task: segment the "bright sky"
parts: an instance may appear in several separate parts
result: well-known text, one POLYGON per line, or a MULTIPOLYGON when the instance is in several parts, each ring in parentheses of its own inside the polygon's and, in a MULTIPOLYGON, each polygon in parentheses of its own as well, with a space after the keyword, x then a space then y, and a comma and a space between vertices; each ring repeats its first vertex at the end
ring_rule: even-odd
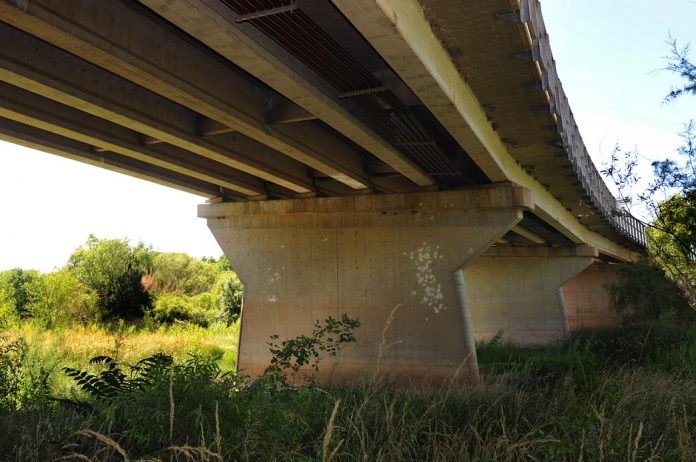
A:
MULTIPOLYGON (((607 159, 617 142, 627 148, 637 147, 645 158, 656 159, 672 156, 680 141, 676 135, 683 123, 696 116, 696 97, 687 97, 666 106, 661 99, 678 81, 675 75, 662 71, 669 48, 665 42, 670 34, 682 44, 690 42, 696 46, 696 0, 543 0, 543 11, 559 73, 586 145, 598 165, 607 159)), ((192 195, 55 156, 0 142, 0 270, 14 267, 35 268, 45 271, 64 265, 73 250, 85 241, 89 233, 108 238, 128 238, 133 242, 143 241, 161 251, 184 251, 195 256, 220 255, 221 251, 202 219, 196 218, 196 205, 204 200, 192 195)), ((690 56, 696 60, 696 50, 690 56)))

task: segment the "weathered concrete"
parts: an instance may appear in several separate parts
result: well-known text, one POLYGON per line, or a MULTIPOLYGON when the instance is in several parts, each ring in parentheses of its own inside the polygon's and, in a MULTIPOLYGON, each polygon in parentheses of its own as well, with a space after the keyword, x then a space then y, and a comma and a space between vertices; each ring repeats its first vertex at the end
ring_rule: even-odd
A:
POLYGON ((616 265, 597 261, 577 276, 566 283, 562 288, 569 329, 571 333, 581 330, 603 328, 618 325, 620 320, 617 314, 611 310, 610 299, 606 286, 617 281, 616 265))
POLYGON ((538 344, 556 341, 567 335, 568 326, 561 288, 566 282, 575 277, 592 264, 597 254, 596 248, 582 246, 571 248, 497 248, 489 250, 464 270, 466 297, 476 338, 482 340, 502 331, 506 339, 521 344, 538 344))
POLYGON ((211 204, 200 206, 199 215, 208 219, 208 225, 243 282, 245 289, 238 367, 253 375, 261 373, 269 361, 267 342, 272 333, 286 339, 309 331, 316 320, 346 313, 361 320, 363 326, 356 332, 357 342, 345 350, 331 365, 325 363, 323 373, 339 379, 365 373, 380 364, 380 371, 403 378, 445 377, 461 367, 467 377, 476 376, 477 371, 471 331, 466 314, 467 304, 460 302, 455 276, 459 269, 467 266, 519 221, 533 200, 527 190, 509 183, 473 190, 339 198, 299 199, 284 201, 211 204), (396 315, 390 325, 385 326, 393 309, 396 315))

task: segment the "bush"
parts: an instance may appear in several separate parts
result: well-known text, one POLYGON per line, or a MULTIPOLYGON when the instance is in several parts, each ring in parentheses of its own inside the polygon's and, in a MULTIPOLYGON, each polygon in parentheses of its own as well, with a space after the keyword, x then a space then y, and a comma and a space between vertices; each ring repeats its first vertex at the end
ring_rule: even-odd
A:
POLYGON ((222 315, 225 322, 229 325, 237 321, 241 313, 243 294, 243 287, 241 282, 237 275, 232 271, 224 271, 218 277, 212 291, 216 298, 222 315))
POLYGON ((36 323, 47 329, 66 326, 72 323, 87 323, 100 321, 101 313, 96 295, 79 281, 69 270, 64 269, 55 272, 41 275, 37 277, 29 284, 28 291, 31 295, 31 300, 28 305, 28 310, 32 315, 36 323))
POLYGON ((13 309, 19 318, 25 318, 32 315, 28 306, 33 297, 28 288, 31 282, 39 276, 38 272, 34 270, 24 270, 20 268, 15 268, 0 273, 0 298, 4 289, 4 297, 7 302, 13 304, 13 309))
POLYGON ((213 295, 209 293, 205 293, 193 296, 175 292, 169 293, 166 292, 159 295, 156 299, 152 308, 148 311, 148 315, 156 322, 171 324, 178 321, 192 323, 203 327, 207 327, 215 322, 224 320, 222 314, 213 295))
POLYGON ((150 296, 142 285, 142 278, 151 266, 151 251, 141 243, 134 247, 130 247, 127 240, 116 240, 98 239, 91 234, 87 241, 87 246, 78 248, 70 257, 68 265, 80 282, 84 284, 96 293, 99 305, 102 309, 106 317, 112 318, 133 319, 142 317, 145 309, 149 307, 151 303, 150 296))
POLYGON ((11 340, 0 336, 0 415, 4 412, 12 412, 33 406, 38 400, 48 397, 49 372, 41 366, 31 364, 28 344, 21 338, 11 340))
POLYGON ((619 264, 617 270, 619 277, 619 281, 607 287, 611 300, 612 307, 621 317, 624 323, 630 323, 658 319, 661 314, 673 311, 679 315, 692 316, 688 301, 677 286, 665 277, 661 270, 650 259, 642 258, 635 263, 619 264))
POLYGON ((157 293, 168 292, 181 292, 187 295, 197 295, 211 290, 215 281, 218 268, 216 264, 194 258, 184 253, 156 253, 152 261, 152 290, 157 293))

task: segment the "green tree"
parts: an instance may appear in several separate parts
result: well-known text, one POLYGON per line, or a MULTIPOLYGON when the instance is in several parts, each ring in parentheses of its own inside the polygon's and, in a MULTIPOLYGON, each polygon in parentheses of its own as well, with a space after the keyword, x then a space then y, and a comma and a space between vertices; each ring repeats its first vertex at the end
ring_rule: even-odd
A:
POLYGON ((237 321, 241 313, 243 294, 243 287, 241 282, 237 275, 232 271, 225 271, 219 275, 213 289, 213 292, 217 298, 218 304, 225 322, 229 325, 237 321))
POLYGON ((152 290, 158 293, 165 292, 181 292, 188 295, 195 295, 210 291, 215 283, 216 276, 219 271, 217 263, 194 258, 184 253, 156 253, 152 260, 152 290))
POLYGON ((152 251, 142 243, 134 247, 130 247, 128 240, 112 239, 99 239, 90 234, 85 246, 78 248, 71 256, 68 263, 68 267, 77 278, 81 282, 94 291, 97 297, 99 306, 103 311, 106 317, 126 319, 142 318, 145 309, 151 305, 151 297, 142 284, 143 276, 151 270, 152 251))
POLYGON ((27 288, 31 297, 28 306, 36 323, 48 329, 64 326, 76 322, 83 322, 98 321, 101 314, 96 294, 90 290, 81 282, 75 276, 70 270, 64 268, 58 271, 41 275, 33 279, 27 288))
MULTIPOLYGON (((620 207, 615 213, 632 215, 631 207, 635 205, 645 206, 650 216, 646 233, 648 253, 665 275, 681 288, 692 307, 696 309, 696 128, 693 120, 686 124, 680 135, 683 141, 682 145, 678 148, 676 157, 653 162, 653 179, 645 190, 631 197, 631 192, 639 179, 634 173, 638 156, 637 151, 628 151, 619 156, 620 150, 616 147, 609 166, 603 172, 616 183, 620 194, 620 207)), ((666 69, 680 75, 682 82, 664 97, 667 102, 689 95, 696 95, 696 66, 689 60, 689 46, 681 48, 671 39, 671 55, 666 69)))
POLYGON ((689 309, 689 304, 678 287, 670 280, 666 276, 652 258, 641 258, 637 262, 629 264, 621 264, 617 266, 618 281, 608 287, 613 309, 621 316, 622 322, 627 323, 658 319, 662 315, 669 312, 681 314, 689 309))
POLYGON ((647 233, 648 241, 648 251, 670 279, 681 288, 692 306, 696 307, 696 191, 691 191, 684 195, 678 194, 659 204, 654 226, 648 229, 647 233))
POLYGON ((0 285, 7 285, 11 286, 11 290, 7 287, 6 292, 11 294, 11 301, 16 314, 21 318, 32 316, 28 306, 31 301, 31 295, 28 289, 29 284, 38 276, 38 272, 34 270, 24 270, 20 268, 14 268, 0 273, 0 285))

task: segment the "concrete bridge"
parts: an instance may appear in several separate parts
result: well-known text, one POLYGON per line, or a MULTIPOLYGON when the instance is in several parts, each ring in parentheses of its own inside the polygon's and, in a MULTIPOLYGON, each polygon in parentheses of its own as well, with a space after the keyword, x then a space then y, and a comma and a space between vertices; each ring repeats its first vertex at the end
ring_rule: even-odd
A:
POLYGON ((246 286, 238 365, 254 376, 268 363, 268 335, 293 336, 310 329, 315 320, 345 312, 363 321, 356 342, 323 371, 335 378, 354 376, 379 364, 384 372, 408 379, 448 375, 459 368, 468 376, 478 375, 474 340, 502 331, 517 342, 551 342, 577 329, 614 323, 603 286, 614 279, 614 263, 633 260, 644 245, 640 223, 615 213, 617 204, 588 155, 559 80, 537 0, 0 0, 0 138, 5 140, 209 197, 199 210, 246 286))

